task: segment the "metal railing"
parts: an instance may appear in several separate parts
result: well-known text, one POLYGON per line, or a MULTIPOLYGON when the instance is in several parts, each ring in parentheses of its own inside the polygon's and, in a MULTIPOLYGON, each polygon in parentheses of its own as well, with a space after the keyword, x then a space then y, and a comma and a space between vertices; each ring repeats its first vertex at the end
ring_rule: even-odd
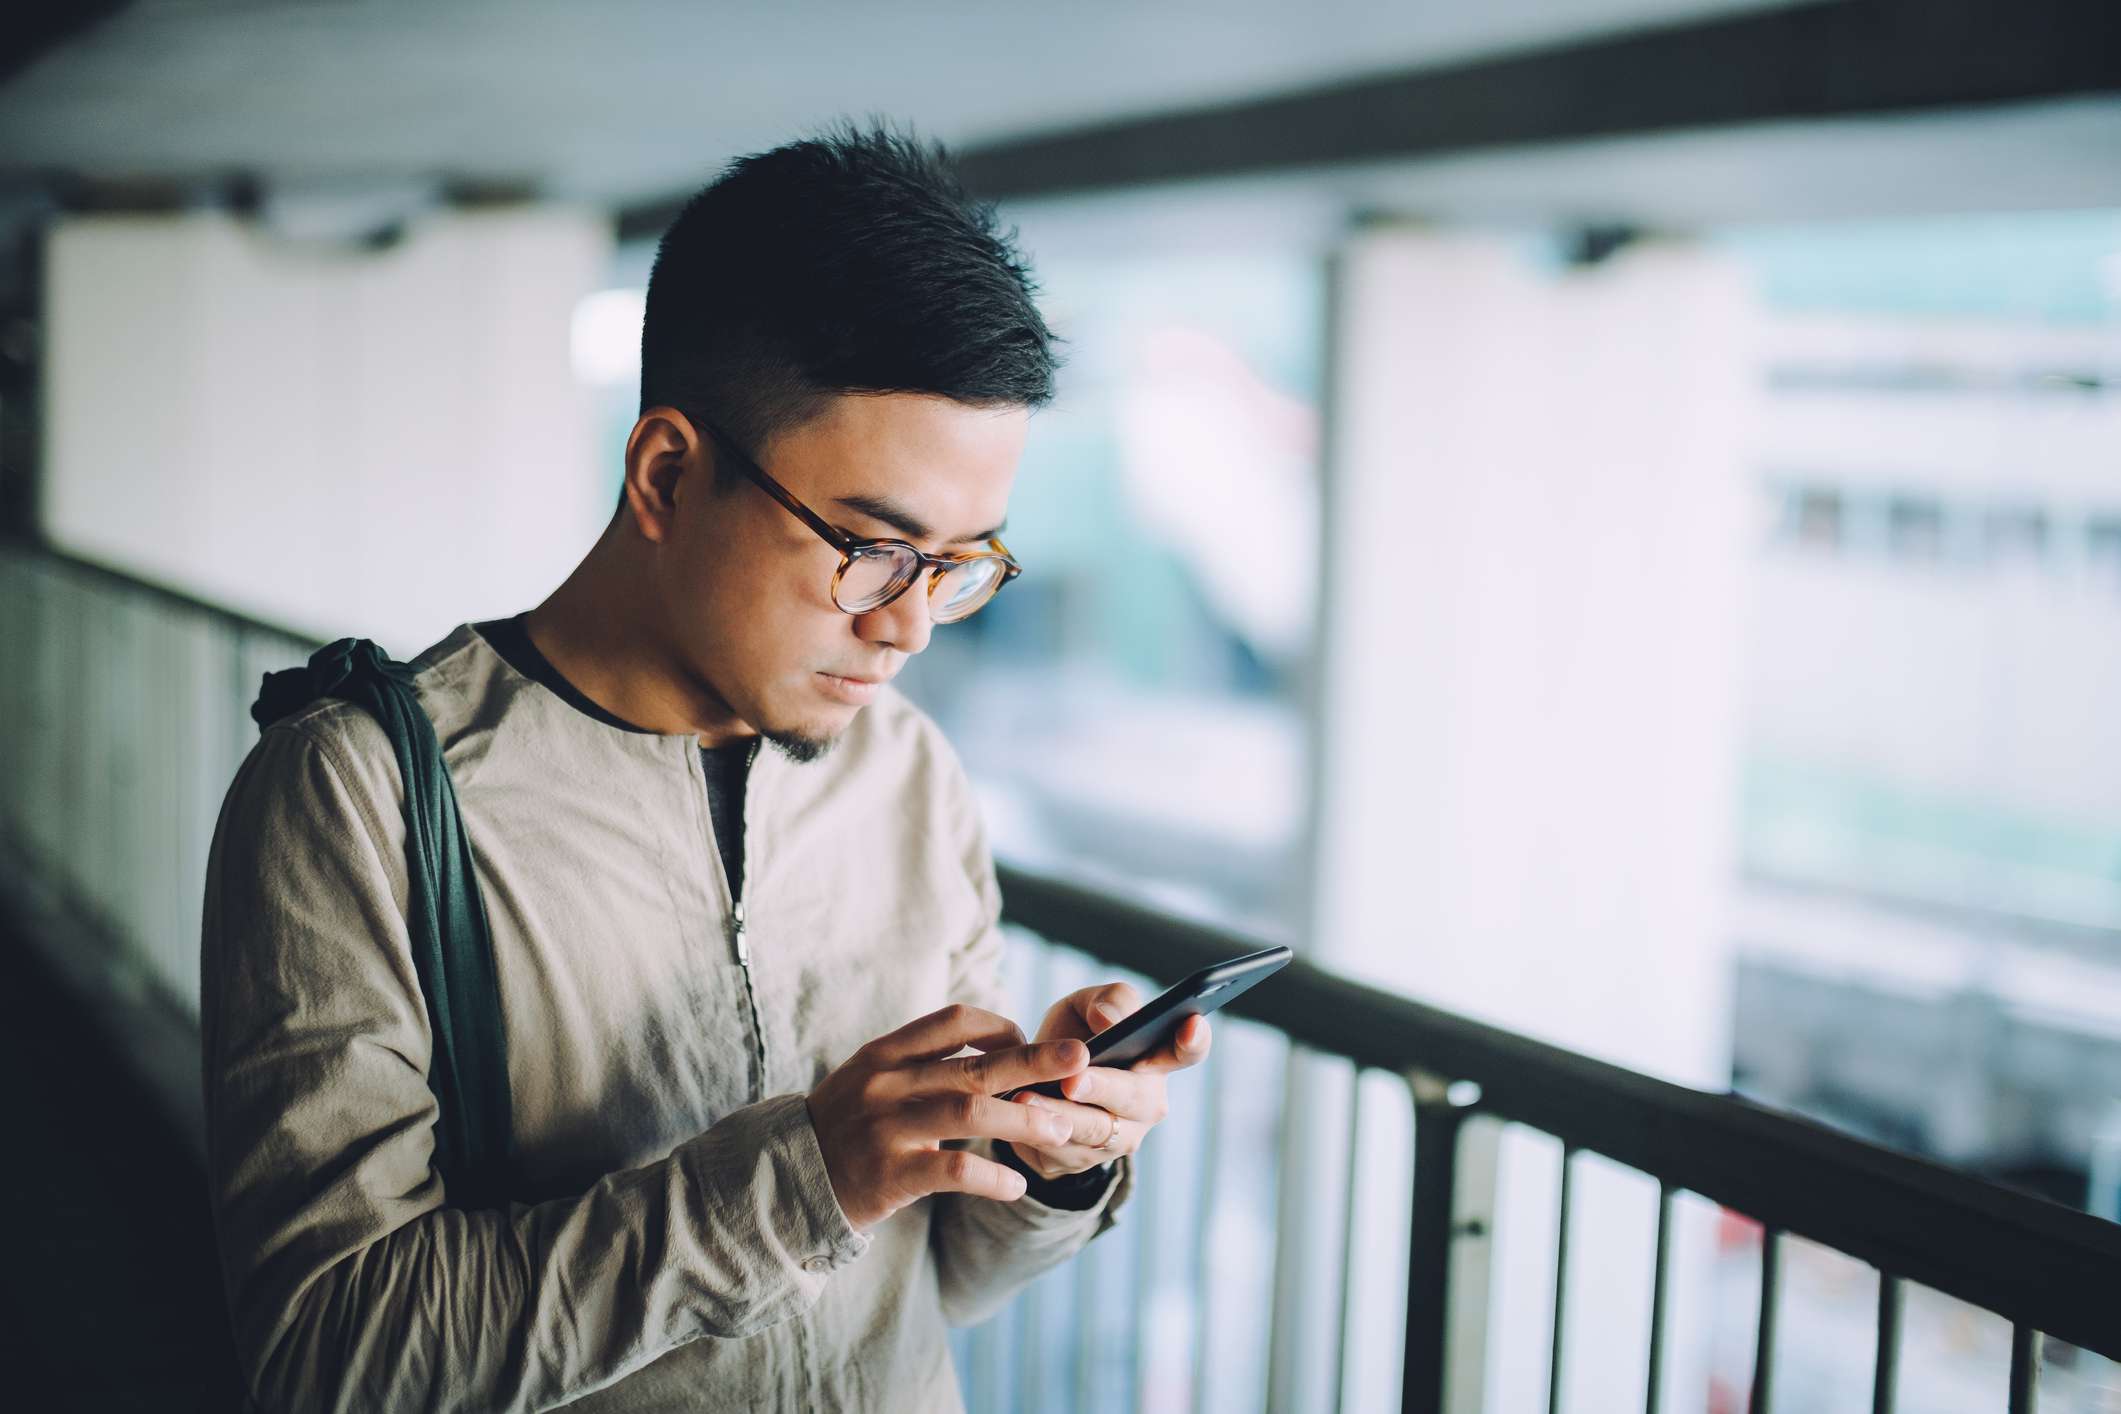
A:
POLYGON ((50 891, 89 916, 118 947, 114 960, 140 972, 187 1016, 197 1019, 199 925, 206 861, 223 795, 258 733, 247 712, 264 672, 301 663, 315 646, 307 637, 22 539, 0 540, 0 837, 50 891))
MULTIPOLYGON (((1456 1332, 1483 1315, 1454 1283, 1465 1243, 1478 1233, 1461 1212, 1464 1137, 1474 1119, 1505 1121, 1553 1136, 1562 1148, 1548 1350, 1547 1407, 1562 1405, 1573 1175, 1592 1154, 1648 1175, 1658 1189, 1655 1238, 1639 1258, 1652 1275, 1644 1409, 1661 1409, 1675 1200, 1692 1193, 1763 1224, 1750 1410, 1771 1409, 1784 1241, 1808 1238, 1878 1269, 1873 1409, 1894 1409, 1903 1291, 1914 1282, 1998 1314, 2012 1325, 2008 1409, 2034 1409, 2042 1335, 2121 1359, 2121 1227, 1738 1099, 1664 1082, 1361 985, 1301 960, 1232 1007, 1238 1017, 1276 1032, 1291 1083, 1278 1103, 1274 1250, 1250 1271, 1264 1319, 1247 1405, 1283 1409, 1376 1407, 1350 1384, 1349 1341, 1365 1312, 1353 1273, 1380 1242, 1360 1225, 1355 1154, 1367 1136, 1411 1122, 1410 1192, 1401 1192, 1404 1279, 1396 1395, 1409 1414, 1477 1404, 1477 1372, 1453 1368, 1456 1332), (1292 1220, 1328 1188, 1305 1169, 1294 1078, 1319 1057, 1352 1072, 1343 1126, 1330 1137, 1345 1174, 1321 1312, 1315 1283, 1292 1275, 1310 1258, 1292 1220), (1293 1374, 1302 1329, 1321 1331, 1329 1372, 1307 1386, 1293 1374), (1364 1077, 1390 1077, 1404 1111, 1385 1115, 1364 1077)), ((20 860, 88 910, 178 1008, 196 1017, 197 923, 205 857, 223 791, 256 734, 246 712, 262 673, 305 658, 308 639, 29 543, 0 544, 0 833, 20 860)), ((956 1346, 975 1409, 1229 1408, 1209 1377, 1243 1345, 1216 1321, 1209 1188, 1249 1176, 1213 1166, 1236 1146, 1232 1056, 1220 1039, 1195 1129, 1153 1139, 1128 1240, 1099 1243, 956 1346), (1160 1315, 1142 1302, 1160 1280, 1186 1288, 1185 1359, 1173 1365, 1160 1315)), ((1232 932, 1172 918, 1090 889, 1004 867, 1007 922, 1053 945, 1011 949, 1017 991, 1041 1005, 1067 988, 1122 969, 1151 986, 1258 944, 1232 932)))
MULTIPOLYGON (((1665 1082, 1364 986, 1300 960, 1230 1009, 1283 1034, 1291 1045, 1405 1079, 1413 1118, 1413 1153, 1401 1389, 1405 1414, 1439 1414, 1446 1406, 1451 1295, 1461 1133, 1476 1115, 1512 1122, 1552 1136, 1563 1145, 1547 1407, 1561 1408, 1561 1355, 1566 1333, 1570 1179, 1582 1154, 1598 1154, 1652 1178, 1659 1186, 1656 1242, 1641 1258, 1654 1277, 1644 1409, 1659 1414, 1673 1200, 1689 1192, 1756 1220, 1764 1228, 1750 1414, 1771 1410, 1782 1246, 1790 1235, 1809 1239, 1878 1269, 1873 1410, 1894 1409, 1904 1284, 1916 1282, 1994 1313, 2012 1324, 2008 1408, 2016 1414, 2034 1409, 2043 1335, 2112 1359, 2121 1357, 2121 1226, 1744 1100, 1665 1082)), ((1007 920, 1115 965, 1174 979, 1260 943, 1221 929, 1182 921, 1067 882, 1004 869, 1007 920)), ((1344 1225, 1343 1251, 1353 1250, 1358 1236, 1344 1225)))

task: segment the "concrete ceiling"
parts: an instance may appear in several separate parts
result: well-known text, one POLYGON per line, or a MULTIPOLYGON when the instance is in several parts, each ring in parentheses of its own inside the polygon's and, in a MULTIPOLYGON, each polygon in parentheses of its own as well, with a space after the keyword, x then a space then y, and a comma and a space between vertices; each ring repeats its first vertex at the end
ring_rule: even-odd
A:
POLYGON ((742 4, 636 0, 142 0, 42 55, 0 88, 0 181, 25 182, 55 171, 106 180, 191 179, 241 171, 290 187, 384 185, 445 175, 599 202, 637 202, 691 189, 730 156, 770 146, 840 115, 889 114, 958 145, 1544 45, 1651 25, 1774 7, 1787 0, 1484 0, 1479 4, 1403 4, 1367 0, 1008 3, 848 0, 742 4))
MULTIPOLYGON (((188 182, 240 173, 263 179, 271 216, 292 233, 345 237, 419 208, 443 178, 601 204, 634 204, 692 190, 731 156, 771 146, 841 115, 887 114, 965 148, 1091 123, 1576 41, 1642 27, 1780 7, 1786 0, 1486 0, 1481 4, 1386 4, 1371 0, 1017 3, 676 3, 672 0, 138 0, 0 83, 0 220, 29 219, 55 173, 108 182, 188 182)), ((1664 227, 1975 210, 2121 206, 2121 96, 1652 135, 1297 171, 1241 181, 1184 184, 1018 207, 1026 221, 1082 245, 1333 242, 1354 210, 1480 220, 1622 222, 1664 227)))

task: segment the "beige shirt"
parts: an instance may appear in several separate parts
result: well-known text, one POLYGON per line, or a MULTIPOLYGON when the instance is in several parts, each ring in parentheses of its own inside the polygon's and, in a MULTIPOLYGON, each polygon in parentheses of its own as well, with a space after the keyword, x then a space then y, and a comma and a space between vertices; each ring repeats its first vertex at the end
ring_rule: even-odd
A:
POLYGON ((467 624, 413 661, 457 791, 494 940, 513 1098, 520 1199, 505 1212, 450 1210, 431 1164, 430 1030, 408 943, 402 785, 383 729, 358 706, 326 699, 269 728, 244 762, 225 800, 208 866, 202 961, 205 1099, 217 1233, 240 1357, 261 1406, 273 1410, 961 1410, 944 1324, 975 1323, 1109 1226, 1132 1185, 1131 1159, 1087 1212, 942 1194, 905 1208, 864 1235, 852 1231, 832 1191, 803 1096, 862 1043, 956 999, 1003 1011, 995 874, 963 769, 931 721, 888 688, 823 760, 804 765, 761 751, 745 794, 746 918, 763 1074, 695 737, 630 732, 593 719, 512 668, 467 624))

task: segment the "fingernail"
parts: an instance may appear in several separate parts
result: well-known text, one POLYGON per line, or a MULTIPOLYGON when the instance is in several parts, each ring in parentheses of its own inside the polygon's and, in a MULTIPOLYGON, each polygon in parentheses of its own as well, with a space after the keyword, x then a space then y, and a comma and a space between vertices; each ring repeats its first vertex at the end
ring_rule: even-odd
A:
POLYGON ((1008 1175, 1010 1181, 1006 1186, 1010 1199, 1022 1198, 1027 1190, 1027 1180, 1021 1175, 1011 1170, 1008 1175))
POLYGON ((1044 1131, 1051 1142, 1057 1143, 1065 1141, 1071 1133, 1071 1128, 1064 1120, 1057 1116, 1052 1116, 1044 1126, 1044 1131))
POLYGON ((1117 1021, 1119 1017, 1115 1009, 1106 1004, 1101 1003, 1093 1006, 1093 1014, 1096 1020, 1105 1025, 1109 1025, 1117 1021))

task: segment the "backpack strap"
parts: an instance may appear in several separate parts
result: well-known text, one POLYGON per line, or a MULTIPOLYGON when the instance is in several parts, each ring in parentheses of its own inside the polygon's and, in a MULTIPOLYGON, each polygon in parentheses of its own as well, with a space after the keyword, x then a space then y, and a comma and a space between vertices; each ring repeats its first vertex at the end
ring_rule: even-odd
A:
POLYGON ((416 697, 411 666, 392 660, 372 640, 344 638, 320 648, 304 667, 266 674, 250 714, 262 730, 321 697, 338 697, 362 707, 377 719, 391 742, 404 785, 409 892, 407 914, 412 953, 433 1036, 428 1082, 438 1102, 433 1163, 445 1182, 445 1204, 460 1208, 505 1207, 513 1158, 512 1102, 491 934, 454 790, 431 720, 416 697))

